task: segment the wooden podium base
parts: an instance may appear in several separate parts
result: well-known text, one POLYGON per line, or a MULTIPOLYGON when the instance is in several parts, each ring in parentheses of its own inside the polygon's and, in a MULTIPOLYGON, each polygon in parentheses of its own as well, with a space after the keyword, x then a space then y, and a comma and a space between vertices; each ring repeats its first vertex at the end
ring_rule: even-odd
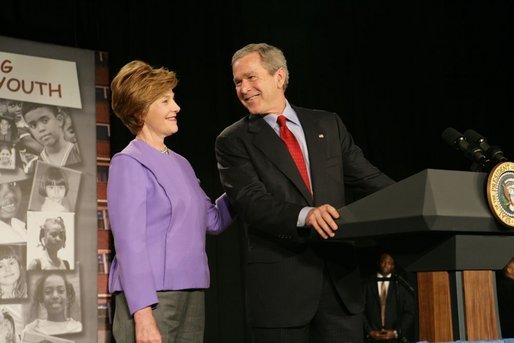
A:
POLYGON ((450 277, 450 272, 445 271, 429 272, 417 272, 419 315, 419 339, 431 342, 449 342, 457 339, 476 340, 492 340, 500 338, 495 285, 495 276, 494 271, 469 271, 455 272, 455 284, 452 288, 450 277))

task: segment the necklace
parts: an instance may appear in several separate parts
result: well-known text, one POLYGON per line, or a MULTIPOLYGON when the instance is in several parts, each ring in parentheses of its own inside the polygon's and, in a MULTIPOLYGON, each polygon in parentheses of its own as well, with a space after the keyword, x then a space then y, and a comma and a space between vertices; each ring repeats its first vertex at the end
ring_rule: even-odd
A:
POLYGON ((164 154, 169 154, 169 151, 167 146, 165 146, 160 152, 164 154))

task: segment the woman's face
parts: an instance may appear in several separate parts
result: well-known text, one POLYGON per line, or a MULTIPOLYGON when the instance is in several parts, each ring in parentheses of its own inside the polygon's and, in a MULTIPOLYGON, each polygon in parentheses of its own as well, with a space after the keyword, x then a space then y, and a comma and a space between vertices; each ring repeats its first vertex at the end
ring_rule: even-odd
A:
POLYGON ((65 197, 66 191, 66 186, 64 185, 58 185, 54 183, 54 184, 47 185, 45 188, 46 190, 47 197, 54 201, 59 202, 65 197))
POLYGON ((20 276, 20 267, 17 260, 13 257, 8 257, 10 258, 5 258, 0 260, 0 286, 10 286, 16 283, 20 276))
POLYGON ((170 89, 150 105, 149 109, 144 122, 144 127, 154 134, 163 137, 170 136, 178 131, 177 114, 180 110, 180 108, 174 99, 174 92, 170 89))
POLYGON ((66 287, 64 279, 58 275, 50 275, 45 281, 43 287, 43 302, 48 314, 57 314, 64 313, 67 306, 68 299, 67 298, 66 287))
POLYGON ((65 233, 63 228, 59 224, 55 223, 47 222, 45 225, 45 230, 44 243, 47 250, 56 251, 63 248, 64 242, 64 235, 65 233))

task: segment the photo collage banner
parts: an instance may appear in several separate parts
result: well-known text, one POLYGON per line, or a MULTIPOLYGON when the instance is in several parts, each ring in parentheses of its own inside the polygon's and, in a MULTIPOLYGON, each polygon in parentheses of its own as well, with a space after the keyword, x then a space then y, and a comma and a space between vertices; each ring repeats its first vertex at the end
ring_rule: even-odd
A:
POLYGON ((95 78, 94 51, 50 45, 0 36, 0 342, 92 342, 97 340, 97 263, 96 170, 95 78))

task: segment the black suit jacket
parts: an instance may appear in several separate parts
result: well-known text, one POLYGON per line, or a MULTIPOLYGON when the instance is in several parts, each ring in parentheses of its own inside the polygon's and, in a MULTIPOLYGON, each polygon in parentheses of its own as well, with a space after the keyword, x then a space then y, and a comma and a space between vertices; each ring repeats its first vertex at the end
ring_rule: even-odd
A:
POLYGON ((496 285, 497 283, 497 293, 499 312, 502 336, 504 338, 514 338, 514 280, 507 277, 503 275, 503 270, 497 271, 496 285))
POLYGON ((365 159, 360 148, 355 145, 351 136, 337 114, 328 112, 294 107, 303 128, 309 153, 310 167, 313 196, 308 191, 286 147, 279 137, 260 115, 251 115, 243 118, 225 129, 216 139, 216 154, 222 184, 243 222, 246 248, 246 289, 248 318, 252 326, 279 327, 303 325, 309 322, 315 314, 322 287, 323 272, 326 267, 342 300, 351 313, 362 312, 364 304, 354 249, 347 245, 322 242, 313 230, 296 227, 299 211, 305 206, 317 206, 328 203, 338 208, 345 204, 345 185, 364 194, 368 194, 392 183, 390 179, 365 159))
MULTIPOLYGON (((399 336, 398 342, 404 337, 409 341, 412 341, 414 320, 416 316, 415 311, 415 303, 414 295, 410 293, 405 287, 397 282, 393 278, 390 282, 387 295, 386 302, 385 324, 384 328, 389 329, 396 330, 399 336)), ((380 301, 378 286, 376 278, 370 278, 365 284, 365 332, 367 335, 371 330, 381 330, 380 301)))

